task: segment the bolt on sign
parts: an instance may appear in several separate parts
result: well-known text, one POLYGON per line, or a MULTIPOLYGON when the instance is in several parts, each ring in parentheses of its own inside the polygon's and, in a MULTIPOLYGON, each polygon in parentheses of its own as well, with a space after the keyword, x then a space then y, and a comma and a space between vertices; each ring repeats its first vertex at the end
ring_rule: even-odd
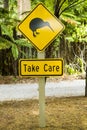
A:
POLYGON ((63 74, 63 60, 61 59, 33 59, 35 60, 31 59, 33 60, 26 59, 28 60, 24 59, 21 59, 19 62, 19 75, 22 76, 62 76, 63 74))
POLYGON ((18 28, 23 35, 32 42, 32 43, 37 50, 42 51, 48 47, 50 43, 54 40, 57 35, 64 30, 64 26, 59 19, 56 18, 42 3, 41 3, 37 5, 29 14, 18 26, 18 28))

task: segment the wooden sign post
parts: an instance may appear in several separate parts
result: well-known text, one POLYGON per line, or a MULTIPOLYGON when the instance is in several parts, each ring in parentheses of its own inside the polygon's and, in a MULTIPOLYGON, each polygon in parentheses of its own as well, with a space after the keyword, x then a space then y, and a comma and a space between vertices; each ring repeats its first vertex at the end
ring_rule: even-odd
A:
MULTIPOLYGON (((45 77, 40 77, 39 80, 39 85, 38 83, 39 87, 39 115, 40 119, 39 117, 39 123, 40 127, 45 127, 46 126, 45 115, 45 77)), ((44 59, 45 57, 45 51, 41 52, 38 52, 38 59, 44 59)))

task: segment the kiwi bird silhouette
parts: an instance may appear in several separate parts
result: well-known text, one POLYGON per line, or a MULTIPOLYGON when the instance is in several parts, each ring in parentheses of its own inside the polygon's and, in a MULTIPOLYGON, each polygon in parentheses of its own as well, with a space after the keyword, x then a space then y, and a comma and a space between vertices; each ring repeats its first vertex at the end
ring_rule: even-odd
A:
POLYGON ((45 22, 40 18, 35 18, 31 20, 29 24, 29 28, 32 30, 33 34, 33 35, 35 38, 38 33, 39 35, 39 32, 37 32, 37 29, 47 26, 54 32, 54 31, 50 25, 49 22, 45 22))

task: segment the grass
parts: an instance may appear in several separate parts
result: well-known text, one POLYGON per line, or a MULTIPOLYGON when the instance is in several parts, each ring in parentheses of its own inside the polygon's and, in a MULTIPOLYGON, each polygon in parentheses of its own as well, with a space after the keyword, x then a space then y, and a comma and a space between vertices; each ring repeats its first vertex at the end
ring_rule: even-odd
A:
POLYGON ((52 97, 54 98, 46 98, 46 127, 44 128, 39 128, 39 121, 38 123, 39 117, 39 107, 38 100, 32 100, 20 101, 16 101, 0 102, 0 130, 87 130, 87 97, 78 97, 62 98, 58 98, 52 97))

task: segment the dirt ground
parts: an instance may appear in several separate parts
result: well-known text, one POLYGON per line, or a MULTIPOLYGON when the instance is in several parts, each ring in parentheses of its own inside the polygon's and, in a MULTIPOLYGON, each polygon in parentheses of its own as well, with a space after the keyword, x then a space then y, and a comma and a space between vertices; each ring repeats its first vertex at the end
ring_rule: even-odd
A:
MULTIPOLYGON (((38 99, 34 100, 33 99, 29 100, 21 101, 14 101, 0 102, 0 130, 87 130, 87 97, 73 97, 63 98, 49 97, 51 98, 46 98, 46 105, 45 109, 46 121, 46 127, 44 128, 40 128, 39 125, 39 103, 38 99)), ((10 76, 0 76, 0 84, 6 84, 25 83, 31 83, 38 82, 38 78, 25 78, 10 76)), ((47 79, 47 81, 52 82, 50 81, 56 82, 60 80, 68 80, 79 79, 83 79, 86 77, 82 75, 76 76, 69 76, 63 75, 62 77, 52 78, 52 77, 47 79)))
POLYGON ((58 98, 52 97, 54 98, 46 98, 46 106, 45 110, 46 118, 46 127, 44 128, 40 128, 39 125, 39 105, 38 100, 32 100, 20 101, 16 101, 0 102, 0 130, 87 130, 87 97, 78 97, 62 98, 58 98))

